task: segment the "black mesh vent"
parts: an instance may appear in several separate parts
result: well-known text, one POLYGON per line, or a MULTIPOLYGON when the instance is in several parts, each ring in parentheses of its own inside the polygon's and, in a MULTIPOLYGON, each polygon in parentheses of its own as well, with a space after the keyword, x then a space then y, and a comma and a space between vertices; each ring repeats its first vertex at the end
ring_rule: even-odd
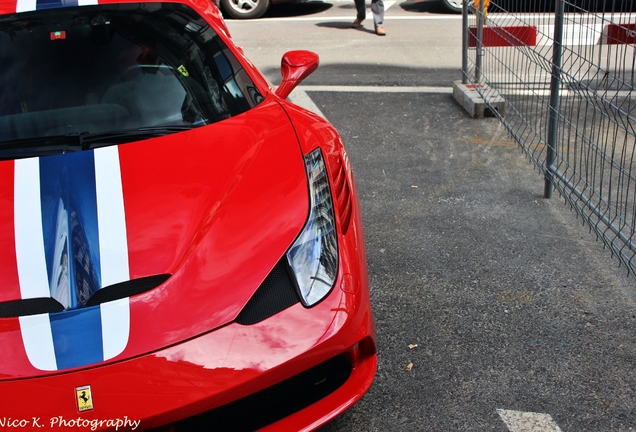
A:
POLYGON ((137 295, 153 289, 165 282, 171 275, 169 274, 160 274, 136 279, 108 286, 96 291, 94 295, 87 301, 86 306, 94 306, 106 302, 137 295))
POLYGON ((243 325, 252 325, 264 320, 285 309, 299 302, 300 300, 290 275, 287 264, 286 256, 283 256, 258 289, 237 317, 236 322, 243 325))
POLYGON ((339 388, 349 378, 351 371, 351 366, 343 354, 289 379, 264 390, 232 403, 179 422, 175 425, 174 432, 190 432, 194 431, 235 432, 252 431, 257 430, 286 417, 314 403, 327 396, 339 388))
POLYGON ((0 318, 4 318, 43 314, 60 312, 64 311, 64 306, 53 298, 46 297, 44 298, 38 298, 24 299, 0 303, 0 318))

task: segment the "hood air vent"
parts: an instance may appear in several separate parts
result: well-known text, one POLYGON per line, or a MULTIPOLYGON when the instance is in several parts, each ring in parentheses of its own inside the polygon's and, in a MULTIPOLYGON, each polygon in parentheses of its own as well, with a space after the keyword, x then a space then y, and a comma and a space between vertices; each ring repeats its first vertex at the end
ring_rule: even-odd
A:
POLYGON ((46 313, 54 313, 64 311, 64 306, 56 300, 52 298, 47 297, 45 298, 34 298, 10 301, 0 303, 0 318, 6 318, 24 316, 41 314, 46 313))
POLYGON ((86 306, 94 306, 105 302, 117 300, 123 298, 129 297, 146 292, 155 288, 165 282, 171 275, 169 274, 161 274, 132 280, 108 286, 99 290, 87 301, 86 306))
MULTIPOLYGON (((151 290, 157 287, 166 281, 172 275, 168 274, 160 274, 136 279, 108 286, 97 291, 88 301, 85 307, 94 306, 107 302, 140 294, 151 290)), ((47 298, 34 298, 9 301, 0 303, 0 318, 7 318, 42 314, 64 312, 64 306, 55 299, 46 297, 47 298)))

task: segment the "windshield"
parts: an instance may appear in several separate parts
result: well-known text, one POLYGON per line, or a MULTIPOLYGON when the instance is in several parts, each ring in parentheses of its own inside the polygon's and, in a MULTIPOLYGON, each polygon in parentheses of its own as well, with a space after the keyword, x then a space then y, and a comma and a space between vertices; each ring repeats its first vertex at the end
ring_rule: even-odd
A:
MULTIPOLYGON (((38 148, 32 143, 40 138, 66 136, 73 137, 163 127, 166 133, 209 124, 245 112, 262 100, 252 81, 222 40, 202 18, 185 5, 168 3, 142 3, 62 8, 0 17, 0 141, 0 151, 3 144, 15 148, 23 139, 29 148, 38 148)), ((131 140, 139 139, 139 134, 129 134, 131 140)))

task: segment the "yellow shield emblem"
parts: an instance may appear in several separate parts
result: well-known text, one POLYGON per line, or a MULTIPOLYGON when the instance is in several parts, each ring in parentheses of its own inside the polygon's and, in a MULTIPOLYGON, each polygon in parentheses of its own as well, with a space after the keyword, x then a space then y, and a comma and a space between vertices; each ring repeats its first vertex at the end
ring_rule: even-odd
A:
POLYGON ((91 410, 94 408, 93 405, 92 394, 90 384, 85 386, 78 387, 75 389, 76 393, 76 398, 78 410, 80 412, 91 410))

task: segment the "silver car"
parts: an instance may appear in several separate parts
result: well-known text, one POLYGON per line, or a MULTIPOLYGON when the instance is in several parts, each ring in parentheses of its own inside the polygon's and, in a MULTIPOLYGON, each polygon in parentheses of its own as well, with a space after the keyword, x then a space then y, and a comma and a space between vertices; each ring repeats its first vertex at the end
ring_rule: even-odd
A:
POLYGON ((444 7, 448 10, 455 13, 461 13, 462 11, 462 7, 463 1, 461 0, 439 0, 444 7))

